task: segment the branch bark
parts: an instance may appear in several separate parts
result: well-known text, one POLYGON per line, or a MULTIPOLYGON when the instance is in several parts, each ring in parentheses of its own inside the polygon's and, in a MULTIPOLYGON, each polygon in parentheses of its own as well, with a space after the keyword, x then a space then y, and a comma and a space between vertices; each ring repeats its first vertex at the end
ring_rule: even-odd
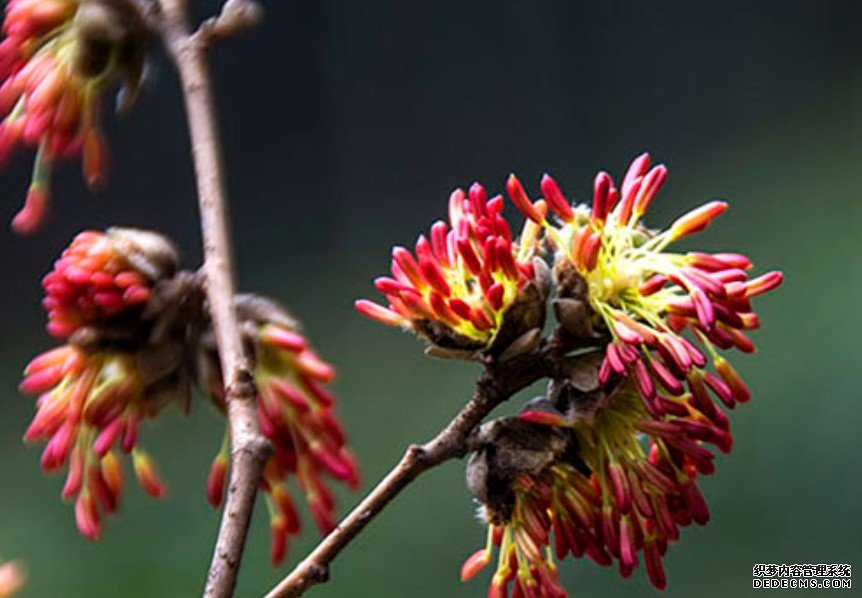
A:
POLYGON ((230 481, 218 537, 204 592, 205 598, 226 598, 233 595, 263 467, 271 452, 271 445, 261 433, 256 411, 256 393, 249 367, 250 363, 243 344, 234 305, 235 292, 222 155, 217 129, 214 100, 205 47, 188 29, 186 0, 161 0, 159 32, 179 74, 188 120, 198 193, 204 249, 204 268, 209 309, 215 331, 226 393, 232 453, 230 481))
POLYGON ((267 594, 265 598, 291 598, 299 596, 312 586, 329 580, 329 565, 391 501, 421 474, 449 460, 462 457, 468 452, 470 436, 493 409, 519 391, 540 379, 554 375, 558 367, 561 351, 553 341, 542 345, 533 352, 519 356, 502 364, 489 363, 479 378, 471 400, 437 436, 423 445, 411 445, 401 460, 390 472, 294 570, 267 594))

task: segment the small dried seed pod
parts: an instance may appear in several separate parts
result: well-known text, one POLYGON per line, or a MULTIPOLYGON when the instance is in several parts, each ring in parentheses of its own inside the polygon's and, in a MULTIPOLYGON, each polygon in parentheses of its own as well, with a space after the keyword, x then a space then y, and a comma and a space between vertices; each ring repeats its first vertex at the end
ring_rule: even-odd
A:
POLYGON ((581 274, 573 267, 571 263, 565 260, 558 260, 554 269, 554 276, 556 280, 559 297, 578 299, 582 299, 588 296, 588 284, 581 274))
POLYGON ((542 336, 542 330, 539 328, 532 328, 524 333, 513 341, 500 355, 499 360, 504 362, 532 352, 538 347, 541 342, 542 336))
POLYGON ((489 516, 504 521, 510 516, 514 501, 512 482, 522 474, 537 475, 566 452, 570 441, 565 432, 556 428, 530 423, 517 418, 503 418, 485 424, 480 432, 484 446, 472 455, 468 463, 466 475, 468 491, 487 507, 489 516))
POLYGON ((543 294, 542 286, 533 280, 524 287, 510 306, 504 312, 501 326, 488 352, 492 355, 499 355, 505 352, 509 346, 525 333, 537 328, 541 330, 544 326, 546 314, 546 304, 547 296, 543 294))
POLYGON ((589 309, 583 300, 561 297, 553 300, 552 304, 556 320, 565 332, 578 339, 588 339, 594 336, 590 319, 589 309))

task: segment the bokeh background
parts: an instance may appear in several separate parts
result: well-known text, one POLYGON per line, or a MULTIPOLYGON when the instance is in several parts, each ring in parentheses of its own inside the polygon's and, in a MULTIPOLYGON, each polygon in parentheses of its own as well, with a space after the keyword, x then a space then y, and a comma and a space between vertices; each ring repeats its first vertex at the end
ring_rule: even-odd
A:
MULTIPOLYGON (((594 171, 605 168, 619 175, 634 155, 648 148, 672 174, 650 220, 662 224, 706 198, 726 197, 733 208, 698 241, 705 249, 744 249, 763 270, 781 268, 787 275, 785 287, 758 303, 765 329, 757 335, 760 353, 737 361, 756 398, 733 414, 736 449, 703 484, 713 515, 708 527, 688 529, 666 559, 671 596, 748 596, 753 563, 846 563, 862 567, 862 458, 859 448, 862 255, 862 4, 849 0, 755 2, 626 1, 361 2, 273 0, 260 30, 220 46, 213 57, 227 158, 241 286, 279 297, 301 316, 318 349, 340 369, 336 392, 368 488, 395 463, 407 443, 428 439, 458 409, 470 391, 476 367, 428 360, 415 339, 363 319, 351 308, 354 298, 374 295, 369 281, 386 270, 390 245, 408 243, 444 212, 449 190, 477 179, 498 191, 511 170, 535 187, 542 171, 552 172, 571 195, 586 197, 594 171)), ((42 477, 38 451, 19 442, 34 406, 16 390, 22 364, 52 343, 43 330, 39 281, 63 246, 81 229, 119 224, 159 229, 178 239, 189 267, 200 263, 197 215, 180 97, 171 68, 157 56, 151 85, 134 114, 110 125, 113 162, 110 188, 94 198, 83 189, 76 166, 64 167, 56 178, 55 212, 45 232, 24 240, 0 229, 0 555, 26 560, 32 576, 24 597, 180 597, 200 594, 219 516, 203 500, 207 466, 221 439, 221 418, 202 400, 187 418, 172 410, 142 435, 170 484, 170 498, 157 505, 132 484, 120 517, 109 521, 103 542, 91 545, 75 532, 71 508, 59 502, 60 479, 42 477)), ((337 560, 330 583, 313 591, 316 596, 391 597, 483 596, 487 577, 462 586, 458 566, 485 540, 463 483, 463 464, 449 463, 424 477, 407 491, 337 560)), ((588 562, 565 562, 562 575, 576 596, 635 596, 651 591, 642 569, 627 581, 588 562)), ((257 512, 238 595, 259 596, 286 572, 269 567, 267 517, 257 512)), ((19 156, 0 173, 3 219, 11 218, 25 192, 30 156, 19 156)), ((291 550, 293 564, 317 538, 311 530, 291 550)), ((201 16, 213 12, 218 2, 196 1, 201 16)), ((359 497, 340 493, 342 513, 359 497)))

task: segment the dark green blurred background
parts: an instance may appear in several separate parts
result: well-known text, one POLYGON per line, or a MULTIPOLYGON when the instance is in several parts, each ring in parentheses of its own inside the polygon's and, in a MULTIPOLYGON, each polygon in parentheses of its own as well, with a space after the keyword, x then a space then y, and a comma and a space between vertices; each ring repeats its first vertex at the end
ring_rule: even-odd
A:
MULTIPOLYGON (((368 487, 393 465, 407 443, 427 439, 458 409, 471 389, 475 367, 427 360, 416 340, 354 314, 352 300, 373 295, 370 279, 386 270, 390 245, 409 243, 444 211, 449 190, 478 179, 497 191, 512 169, 534 188, 542 171, 551 171, 571 194, 585 198, 594 171, 605 168, 619 175, 633 156, 646 148, 670 167, 671 177, 651 216, 660 225, 706 198, 727 198, 733 207, 699 242, 706 249, 743 250, 763 269, 784 269, 785 287, 758 303, 765 329, 756 336, 761 353, 736 360, 756 397, 733 414, 736 447, 703 486, 713 514, 708 527, 688 529, 666 559, 671 596, 750 595, 753 563, 848 563, 862 568, 862 476, 858 432, 862 424, 859 347, 862 336, 862 206, 862 4, 855 1, 618 2, 522 1, 357 2, 272 0, 264 27, 218 49, 214 57, 229 168, 241 285, 283 299, 301 316, 321 353, 338 366, 341 408, 368 487)), ((50 345, 39 304, 39 279, 72 236, 82 228, 121 224, 161 229, 179 240, 189 266, 198 264, 200 251, 186 134, 173 73, 160 58, 154 65, 154 83, 133 116, 110 126, 113 160, 111 188, 96 198, 85 193, 75 166, 58 173, 55 214, 44 234, 20 240, 1 227, 3 291, 0 295, 0 555, 25 559, 32 575, 25 597, 193 596, 201 590, 219 516, 203 500, 207 465, 221 438, 220 418, 201 400, 188 419, 173 411, 142 434, 170 483, 170 497, 157 505, 132 484, 120 517, 109 521, 103 542, 91 545, 75 532, 71 507, 59 502, 60 479, 42 477, 37 449, 20 444, 33 404, 15 390, 22 365, 50 345)), ((462 586, 458 566, 485 540, 462 482, 463 464, 450 462, 410 487, 336 562, 332 582, 313 591, 316 596, 377 597, 483 596, 487 577, 462 586)), ((650 591, 641 569, 629 582, 589 562, 566 562, 562 567, 568 587, 581 596, 632 596, 650 591)), ((268 530, 262 510, 254 523, 238 595, 258 596, 284 574, 268 565, 268 530)), ((30 158, 21 156, 0 174, 3 220, 11 217, 24 193, 30 158)), ((317 536, 309 532, 291 551, 291 564, 310 548, 317 536)), ((342 512, 359 498, 342 494, 342 512)), ((197 1, 203 15, 219 3, 197 1)))

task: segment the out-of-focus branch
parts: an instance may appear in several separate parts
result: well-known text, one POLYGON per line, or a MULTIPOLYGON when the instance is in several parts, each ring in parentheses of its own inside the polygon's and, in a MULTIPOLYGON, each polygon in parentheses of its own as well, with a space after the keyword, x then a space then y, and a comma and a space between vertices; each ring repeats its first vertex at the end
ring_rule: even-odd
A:
POLYGON ((312 586, 328 580, 330 564, 390 502, 422 473, 448 460, 459 458, 467 454, 471 435, 482 421, 495 407, 535 381, 554 374, 560 361, 561 350, 552 342, 541 344, 535 351, 511 359, 502 364, 491 362, 479 378, 472 398, 465 406, 437 436, 425 444, 410 446, 401 460, 387 475, 292 572, 267 594, 265 598, 289 598, 299 596, 312 586))
POLYGON ((217 16, 208 19, 201 24, 194 36, 196 42, 205 45, 215 41, 241 33, 254 27, 260 22, 263 16, 263 6, 254 0, 226 0, 217 16))
POLYGON ((271 453, 271 446, 261 433, 256 410, 256 394, 234 306, 235 292, 222 155, 217 129, 214 99, 204 40, 190 33, 187 22, 186 0, 160 0, 161 11, 158 17, 158 29, 180 77, 189 126, 192 152, 196 175, 205 257, 204 268, 209 309, 216 336, 223 376, 232 446, 231 475, 220 529, 204 594, 208 598, 225 598, 233 595, 263 466, 271 453))

